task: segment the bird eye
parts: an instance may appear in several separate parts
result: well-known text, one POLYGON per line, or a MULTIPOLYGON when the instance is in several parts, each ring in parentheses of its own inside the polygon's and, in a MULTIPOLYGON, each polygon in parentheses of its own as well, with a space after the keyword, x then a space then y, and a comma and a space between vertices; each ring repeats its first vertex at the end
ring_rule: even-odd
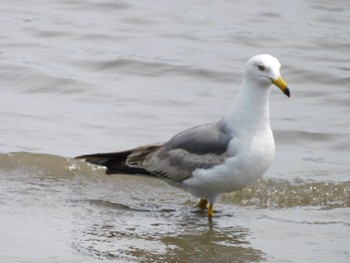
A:
POLYGON ((258 69, 261 71, 264 71, 265 70, 265 66, 261 65, 258 65, 258 69))
POLYGON ((261 71, 264 71, 265 70, 265 66, 263 65, 258 65, 258 69, 261 71))

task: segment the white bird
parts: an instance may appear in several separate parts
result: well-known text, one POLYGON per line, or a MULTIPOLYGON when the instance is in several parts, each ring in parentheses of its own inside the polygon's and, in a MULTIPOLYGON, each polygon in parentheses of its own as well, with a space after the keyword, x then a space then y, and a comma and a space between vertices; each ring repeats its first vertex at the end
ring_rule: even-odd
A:
POLYGON ((75 158, 84 159, 88 162, 107 167, 106 174, 140 174, 162 178, 173 184, 181 187, 200 199, 198 206, 202 209, 206 209, 209 202, 208 217, 213 217, 213 205, 223 193, 235 191, 248 186, 259 179, 269 168, 275 156, 275 143, 269 120, 269 97, 272 83, 280 88, 284 94, 290 97, 290 92, 280 74, 280 64, 278 60, 270 55, 262 54, 253 57, 247 62, 243 78, 243 84, 231 108, 221 120, 189 129, 177 134, 168 141, 160 145, 148 145, 121 152, 84 155, 75 158))

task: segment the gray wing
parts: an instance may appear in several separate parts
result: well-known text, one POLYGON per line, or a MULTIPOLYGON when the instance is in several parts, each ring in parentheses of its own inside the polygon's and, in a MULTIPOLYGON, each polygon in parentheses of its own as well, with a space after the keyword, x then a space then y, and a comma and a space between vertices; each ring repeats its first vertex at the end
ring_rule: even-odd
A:
POLYGON ((223 162, 228 155, 227 152, 228 144, 232 138, 225 130, 224 124, 220 120, 220 122, 198 126, 180 133, 176 135, 158 149, 155 151, 140 159, 137 151, 129 156, 126 164, 130 166, 141 167, 144 169, 157 176, 170 179, 171 181, 180 182, 190 177, 193 171, 198 168, 210 168, 223 162))

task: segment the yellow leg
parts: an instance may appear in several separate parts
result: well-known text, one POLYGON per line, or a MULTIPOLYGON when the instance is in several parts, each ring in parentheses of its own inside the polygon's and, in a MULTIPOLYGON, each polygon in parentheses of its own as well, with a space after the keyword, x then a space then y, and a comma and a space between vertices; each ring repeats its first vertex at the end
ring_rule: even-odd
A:
POLYGON ((197 205, 200 209, 206 209, 207 208, 208 200, 204 199, 200 199, 200 200, 197 205))
POLYGON ((213 203, 209 203, 208 213, 208 217, 211 218, 213 215, 213 208, 214 204, 213 203))

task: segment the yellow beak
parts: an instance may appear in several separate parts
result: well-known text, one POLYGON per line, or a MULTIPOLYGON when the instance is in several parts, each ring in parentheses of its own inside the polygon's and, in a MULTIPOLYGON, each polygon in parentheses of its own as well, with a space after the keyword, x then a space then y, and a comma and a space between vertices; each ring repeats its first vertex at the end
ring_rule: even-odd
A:
POLYGON ((280 88, 283 93, 289 97, 290 97, 290 91, 287 86, 287 84, 280 75, 277 80, 273 79, 272 78, 272 83, 278 87, 279 88, 280 88))

